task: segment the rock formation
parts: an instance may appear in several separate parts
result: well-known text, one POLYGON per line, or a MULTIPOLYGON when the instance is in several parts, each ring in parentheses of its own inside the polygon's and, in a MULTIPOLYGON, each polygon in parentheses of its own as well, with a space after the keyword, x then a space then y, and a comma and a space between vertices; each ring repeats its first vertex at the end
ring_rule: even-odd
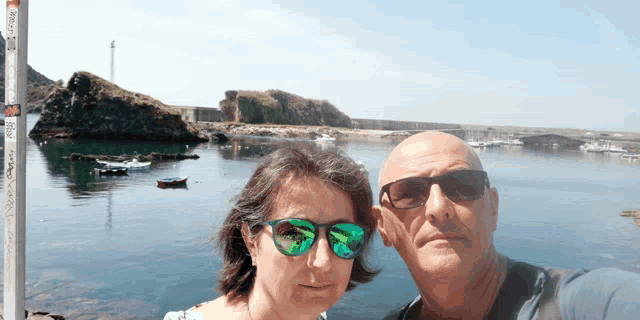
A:
POLYGON ((194 141, 208 141, 207 137, 201 134, 190 124, 183 122, 179 115, 159 101, 148 96, 124 90, 109 82, 88 72, 76 72, 70 79, 66 88, 60 87, 56 88, 47 96, 43 110, 38 121, 29 134, 30 137, 85 138, 118 140, 179 141, 183 142, 194 141))
POLYGON ((226 99, 220 101, 220 107, 225 121, 232 121, 255 124, 281 124, 325 126, 350 128, 352 124, 351 119, 326 100, 312 100, 279 90, 270 90, 266 92, 246 91, 225 91, 226 99))

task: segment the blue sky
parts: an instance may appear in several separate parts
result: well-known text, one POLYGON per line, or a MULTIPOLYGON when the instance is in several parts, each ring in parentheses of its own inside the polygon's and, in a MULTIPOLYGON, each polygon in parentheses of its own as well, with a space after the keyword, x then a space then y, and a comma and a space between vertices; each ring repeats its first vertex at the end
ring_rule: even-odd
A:
POLYGON ((118 0, 49 0, 29 2, 29 64, 49 78, 67 80, 74 71, 83 70, 110 79, 110 41, 115 40, 115 83, 125 89, 150 95, 170 104, 216 107, 227 89, 256 90, 280 89, 308 98, 327 100, 352 117, 453 123, 577 128, 640 132, 640 71, 639 67, 640 21, 635 16, 640 9, 638 1, 372 1, 252 1, 202 0, 182 1, 118 0))

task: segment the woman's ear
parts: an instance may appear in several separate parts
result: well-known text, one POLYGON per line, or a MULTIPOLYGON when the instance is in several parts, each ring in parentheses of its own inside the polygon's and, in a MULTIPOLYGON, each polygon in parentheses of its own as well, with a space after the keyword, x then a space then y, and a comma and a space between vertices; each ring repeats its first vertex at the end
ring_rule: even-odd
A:
POLYGON ((388 230, 385 228, 383 212, 383 208, 377 205, 372 207, 372 214, 374 218, 376 221, 376 225, 377 229, 381 236, 384 245, 388 247, 393 245, 388 234, 388 230))
POLYGON ((253 260, 254 258, 255 260, 257 250, 256 247, 256 239, 252 239, 250 235, 249 229, 249 225, 245 223, 244 222, 241 226, 241 233, 246 246, 253 260))

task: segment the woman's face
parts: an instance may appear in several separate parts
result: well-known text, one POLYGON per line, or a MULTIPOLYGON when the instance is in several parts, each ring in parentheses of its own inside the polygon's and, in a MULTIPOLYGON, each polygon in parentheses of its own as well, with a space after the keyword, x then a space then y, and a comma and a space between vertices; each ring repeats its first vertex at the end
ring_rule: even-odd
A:
MULTIPOLYGON (((303 314, 318 314, 330 308, 345 292, 352 270, 353 260, 344 260, 335 255, 330 248, 324 227, 319 230, 316 241, 308 252, 300 256, 286 256, 279 252, 272 239, 272 228, 266 225, 252 243, 247 243, 250 251, 256 262, 257 272, 253 290, 260 294, 264 294, 269 301, 277 305, 278 309, 303 314)), ((345 194, 334 187, 316 178, 297 178, 288 181, 276 196, 274 209, 268 220, 291 218, 302 218, 319 224, 332 223, 338 221, 356 223, 351 201, 345 194)))

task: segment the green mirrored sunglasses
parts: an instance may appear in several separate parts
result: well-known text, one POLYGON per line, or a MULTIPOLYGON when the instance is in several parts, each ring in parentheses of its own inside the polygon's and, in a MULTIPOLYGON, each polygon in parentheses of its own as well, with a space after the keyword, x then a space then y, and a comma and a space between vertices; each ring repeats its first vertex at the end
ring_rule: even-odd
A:
POLYGON ((278 219, 280 220, 265 221, 262 225, 270 225, 272 228, 273 240, 276 247, 282 254, 289 256, 297 256, 302 255, 309 251, 318 238, 318 233, 321 228, 325 228, 327 235, 326 235, 331 249, 339 258, 351 260, 355 258, 363 248, 368 231, 367 227, 358 225, 353 223, 343 222, 328 224, 319 224, 303 219, 278 219))

